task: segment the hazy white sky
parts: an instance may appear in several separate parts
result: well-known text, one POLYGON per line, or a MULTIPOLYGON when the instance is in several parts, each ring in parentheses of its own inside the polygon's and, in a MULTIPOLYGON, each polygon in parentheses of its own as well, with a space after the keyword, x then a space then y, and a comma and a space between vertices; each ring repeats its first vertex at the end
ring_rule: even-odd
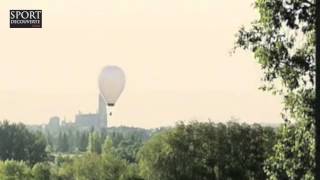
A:
POLYGON ((280 114, 281 106, 280 99, 257 89, 260 84, 261 70, 249 52, 238 51, 236 55, 230 56, 229 52, 233 46, 234 35, 242 24, 247 24, 257 16, 252 7, 252 0, 120 0, 30 0, 26 1, 14 0, 1 0, 0 5, 0 119, 7 119, 11 121, 32 124, 46 123, 51 116, 57 115, 70 121, 74 121, 74 116, 78 111, 85 112, 96 112, 98 100, 97 78, 100 71, 105 65, 112 64, 123 68, 127 77, 126 87, 115 108, 109 124, 145 127, 155 127, 171 125, 180 120, 196 120, 205 121, 209 118, 214 121, 226 121, 232 116, 237 117, 246 122, 275 123, 281 122, 280 114), (43 29, 9 29, 9 9, 43 9, 43 29))

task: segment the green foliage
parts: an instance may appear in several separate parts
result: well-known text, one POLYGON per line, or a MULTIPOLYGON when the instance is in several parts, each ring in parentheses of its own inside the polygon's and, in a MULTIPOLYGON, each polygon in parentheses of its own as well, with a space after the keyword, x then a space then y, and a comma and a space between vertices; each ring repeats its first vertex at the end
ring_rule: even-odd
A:
POLYGON ((120 180, 144 180, 139 174, 139 168, 137 164, 131 163, 133 164, 128 164, 125 173, 121 175, 120 180))
POLYGON ((314 141, 313 134, 309 131, 298 127, 304 127, 304 125, 291 125, 285 124, 280 128, 279 133, 279 142, 274 146, 275 154, 269 158, 266 162, 265 170, 267 173, 270 179, 274 180, 283 179, 300 179, 309 180, 313 179, 313 173, 314 161, 310 161, 310 159, 305 159, 306 155, 304 154, 310 154, 312 159, 314 156, 313 154, 314 150, 314 141))
POLYGON ((143 133, 144 132, 134 131, 136 132, 129 133, 127 134, 117 133, 113 132, 111 138, 114 143, 115 141, 115 150, 120 157, 127 160, 128 162, 132 163, 136 163, 136 156, 138 152, 138 151, 143 144, 143 141, 145 141, 145 137, 143 133))
POLYGON ((50 164, 46 162, 41 162, 43 163, 38 163, 33 166, 32 171, 32 175, 34 180, 50 180, 51 174, 51 169, 50 164))
POLYGON ((6 160, 8 161, 0 162, 0 179, 3 180, 31 180, 31 174, 30 169, 26 164, 26 163, 22 161, 6 160))
POLYGON ((308 90, 313 89, 315 70, 315 35, 314 37, 315 8, 313 0, 257 0, 255 6, 258 10, 260 14, 260 18, 252 23, 251 29, 241 28, 238 35, 236 46, 244 49, 248 49, 252 51, 264 71, 265 75, 263 79, 267 83, 268 87, 264 86, 263 89, 268 89, 280 94, 291 96, 290 93, 300 94, 299 91, 308 90), (279 81, 281 86, 276 86, 279 81))
POLYGON ((77 137, 80 137, 78 141, 78 147, 79 151, 84 152, 86 151, 88 143, 88 135, 85 131, 84 133, 82 133, 77 137))
POLYGON ((61 127, 60 129, 56 129, 53 131, 49 129, 45 129, 45 133, 47 142, 47 151, 54 153, 80 153, 89 151, 91 152, 95 151, 101 154, 101 146, 107 136, 108 136, 112 139, 114 146, 122 158, 126 159, 130 162, 136 162, 136 154, 139 148, 142 146, 143 142, 149 139, 153 133, 160 131, 162 130, 160 129, 151 130, 139 128, 125 127, 114 127, 106 129, 96 129, 98 130, 91 129, 91 131, 87 129, 83 129, 76 127, 61 127))
POLYGON ((188 125, 181 123, 174 128, 164 130, 160 133, 156 130, 152 138, 145 143, 143 142, 147 136, 143 133, 141 134, 136 131, 122 134, 117 132, 112 132, 113 135, 104 138, 104 143, 101 142, 105 134, 101 132, 91 132, 90 139, 91 143, 88 147, 99 147, 99 151, 93 148, 88 152, 82 153, 56 155, 55 161, 49 162, 39 162, 33 165, 17 161, 0 161, 0 179, 16 180, 20 179, 53 180, 164 180, 204 180, 208 179, 213 180, 236 179, 234 180, 256 179, 258 180, 265 179, 265 174, 262 169, 263 163, 270 152, 270 150, 274 143, 275 137, 274 129, 257 125, 251 125, 234 123, 222 124, 194 122, 188 125), (129 156, 122 155, 128 151, 129 156), (130 156, 132 156, 133 161, 130 161, 130 156), (134 156, 138 153, 138 158, 134 156))
POLYGON ((74 161, 74 158, 68 157, 58 157, 58 159, 57 163, 55 167, 53 167, 53 175, 56 179, 63 180, 75 180, 74 175, 74 169, 73 165, 74 161))
POLYGON ((58 150, 61 152, 68 152, 69 148, 69 146, 68 137, 66 133, 59 133, 58 144, 58 150))
POLYGON ((28 162, 26 163, 34 164, 41 161, 46 160, 47 154, 45 150, 46 146, 46 141, 44 137, 41 133, 32 133, 28 131, 26 127, 22 124, 11 124, 10 125, 8 121, 0 122, 0 160, 22 160, 28 162))
POLYGON ((102 139, 97 132, 93 132, 89 134, 89 141, 87 149, 88 152, 100 154, 101 152, 101 146, 102 142, 101 138, 102 139))
POLYGON ((97 180, 104 179, 104 172, 105 172, 102 165, 103 165, 101 158, 98 154, 92 153, 87 153, 80 157, 77 157, 74 162, 73 167, 74 173, 74 177, 75 179, 84 180, 90 179, 91 180, 97 180))
POLYGON ((102 158, 103 162, 103 168, 108 171, 105 171, 105 179, 111 179, 109 180, 115 179, 119 179, 125 174, 127 165, 126 161, 125 161, 121 159, 116 155, 114 153, 110 152, 111 153, 107 153, 103 154, 102 158))
POLYGON ((57 166, 55 171, 57 172, 55 177, 59 179, 63 179, 90 180, 129 180, 133 178, 138 177, 137 172, 137 170, 128 165, 126 161, 119 158, 117 154, 115 154, 114 149, 112 145, 112 141, 109 139, 107 139, 104 144, 104 146, 102 154, 98 154, 94 152, 93 153, 89 152, 79 156, 75 156, 71 158, 63 157, 58 158, 57 166))
POLYGON ((270 148, 274 143, 275 134, 271 128, 264 128, 258 125, 254 125, 250 126, 245 124, 231 123, 225 124, 203 123, 194 122, 188 125, 181 123, 175 128, 167 132, 154 137, 144 145, 139 154, 139 164, 142 176, 147 180, 197 180, 216 179, 220 180, 229 179, 241 180, 246 179, 265 179, 265 174, 263 171, 263 163, 270 153, 270 148))
POLYGON ((253 52, 255 58, 261 66, 264 72, 264 78, 265 84, 261 89, 270 91, 283 97, 284 107, 284 111, 283 116, 285 120, 285 124, 279 132, 279 140, 274 149, 274 153, 266 163, 265 171, 268 175, 269 179, 313 179, 313 174, 315 166, 314 161, 314 121, 315 95, 314 91, 315 75, 315 0, 256 0, 255 7, 259 13, 259 19, 253 22, 250 29, 241 28, 238 34, 236 46, 253 52), (294 120, 295 124, 291 124, 294 120))
POLYGON ((160 134, 156 136, 155 136, 145 144, 138 154, 140 171, 141 175, 147 180, 152 180, 150 179, 156 180, 160 179, 168 173, 165 172, 167 167, 166 166, 161 164, 163 161, 159 158, 165 157, 167 156, 169 151, 169 147, 166 143, 167 135, 167 133, 163 133, 165 134, 160 134))

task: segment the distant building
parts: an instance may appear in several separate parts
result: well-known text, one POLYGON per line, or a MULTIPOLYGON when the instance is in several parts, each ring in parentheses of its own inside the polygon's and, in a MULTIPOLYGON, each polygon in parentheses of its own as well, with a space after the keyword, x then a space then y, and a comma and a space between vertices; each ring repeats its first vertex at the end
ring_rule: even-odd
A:
POLYGON ((98 109, 96 113, 90 113, 86 114, 78 113, 75 117, 75 125, 78 126, 82 127, 86 127, 91 128, 89 127, 100 128, 107 127, 107 118, 106 113, 107 115, 106 105, 101 95, 99 95, 98 100, 98 109))
POLYGON ((48 124, 46 126, 47 129, 54 130, 58 130, 60 127, 60 118, 56 116, 52 117, 51 117, 48 124))
POLYGON ((98 108, 96 113, 81 114, 83 113, 79 112, 79 113, 75 115, 75 122, 68 122, 64 119, 61 123, 60 118, 56 116, 50 118, 49 122, 46 126, 45 124, 45 129, 51 131, 56 131, 60 129, 62 127, 79 127, 85 129, 91 128, 93 127, 96 129, 106 128, 107 126, 107 114, 106 105, 101 95, 99 95, 98 102, 98 108))

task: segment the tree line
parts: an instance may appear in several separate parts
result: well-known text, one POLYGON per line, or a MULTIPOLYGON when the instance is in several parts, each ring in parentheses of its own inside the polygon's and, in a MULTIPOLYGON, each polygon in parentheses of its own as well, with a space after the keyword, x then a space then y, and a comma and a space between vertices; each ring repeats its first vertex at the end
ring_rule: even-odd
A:
POLYGON ((237 180, 252 179, 262 180, 267 178, 264 168, 264 163, 272 152, 272 148, 276 141, 276 129, 269 127, 264 127, 258 124, 249 125, 245 123, 241 124, 234 122, 223 123, 203 122, 179 123, 174 127, 155 131, 147 138, 141 129, 132 129, 125 131, 121 129, 111 129, 109 133, 98 131, 88 132, 88 143, 84 152, 80 153, 55 153, 48 151, 49 141, 43 141, 45 135, 38 132, 31 132, 22 124, 11 124, 6 121, 0 124, 0 139, 12 138, 16 141, 1 141, 0 162, 0 179, 43 179, 78 180, 82 179, 97 180, 186 180, 197 180, 214 179, 218 180, 233 179, 237 180), (40 157, 29 156, 25 157, 19 153, 27 152, 40 143, 38 154, 40 157), (34 139, 27 144, 23 144, 23 137, 34 136, 34 139), (10 148, 18 144, 19 150, 10 148), (10 149, 11 155, 5 155, 10 149))
POLYGON ((107 137, 111 139, 115 148, 120 155, 122 157, 130 162, 135 162, 135 155, 142 144, 151 137, 150 136, 167 128, 147 129, 127 127, 113 127, 108 129, 104 128, 94 129, 93 127, 89 129, 66 128, 62 128, 57 131, 53 131, 47 130, 43 131, 44 136, 47 141, 47 146, 46 150, 53 154, 65 153, 63 154, 80 154, 88 151, 93 152, 100 154, 102 151, 102 146, 107 137))

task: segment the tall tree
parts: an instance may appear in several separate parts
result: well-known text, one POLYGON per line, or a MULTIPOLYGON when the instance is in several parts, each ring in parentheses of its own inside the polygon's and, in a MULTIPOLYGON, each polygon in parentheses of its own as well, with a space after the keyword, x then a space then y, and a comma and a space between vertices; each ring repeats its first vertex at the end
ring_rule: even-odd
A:
POLYGON ((82 132, 80 136, 79 147, 78 145, 79 151, 84 152, 87 150, 88 144, 88 138, 89 136, 87 132, 82 132))
POLYGON ((69 148, 69 143, 67 135, 65 132, 61 132, 59 133, 58 142, 58 151, 63 152, 68 152, 69 148))
POLYGON ((12 123, 11 125, 8 121, 0 122, 0 160, 8 160, 6 159, 15 160, 21 160, 26 161, 31 164, 45 160, 47 159, 47 154, 45 150, 46 146, 46 141, 44 137, 41 133, 32 133, 28 131, 26 127, 22 124, 18 124, 12 123))
POLYGON ((255 7, 259 13, 259 18, 252 23, 250 28, 241 28, 237 36, 236 46, 253 52, 255 58, 261 66, 264 73, 262 90, 270 91, 283 97, 284 108, 283 117, 286 123, 280 128, 279 139, 278 143, 274 147, 274 153, 266 163, 265 170, 270 179, 313 179, 314 169, 314 123, 315 93, 314 85, 315 79, 315 0, 256 0, 255 7))
POLYGON ((91 132, 89 135, 89 140, 87 150, 88 152, 100 154, 101 152, 101 145, 102 145, 100 136, 99 135, 97 132, 91 132))

